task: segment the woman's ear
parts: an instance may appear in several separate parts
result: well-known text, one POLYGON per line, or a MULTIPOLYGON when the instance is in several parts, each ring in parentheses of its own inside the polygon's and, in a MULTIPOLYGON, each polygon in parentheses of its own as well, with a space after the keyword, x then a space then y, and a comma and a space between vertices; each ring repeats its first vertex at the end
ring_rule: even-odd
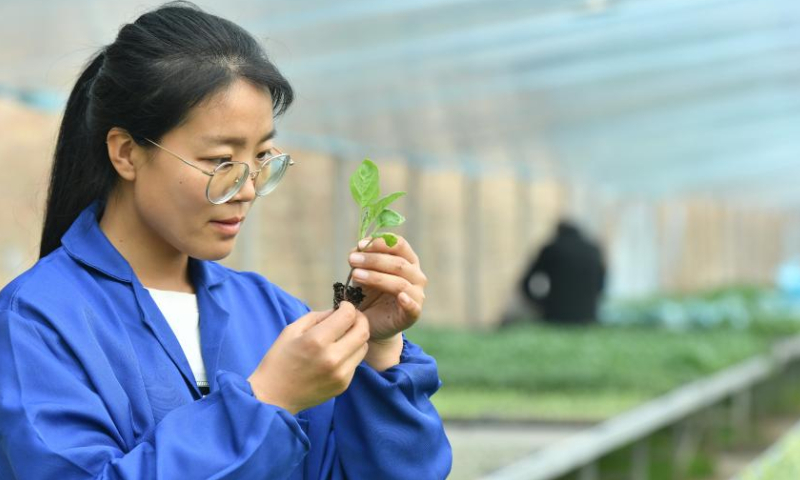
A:
POLYGON ((124 180, 133 181, 136 175, 136 171, 138 163, 134 157, 140 155, 138 146, 129 133, 125 130, 117 127, 112 127, 108 132, 106 140, 108 155, 113 167, 124 180))

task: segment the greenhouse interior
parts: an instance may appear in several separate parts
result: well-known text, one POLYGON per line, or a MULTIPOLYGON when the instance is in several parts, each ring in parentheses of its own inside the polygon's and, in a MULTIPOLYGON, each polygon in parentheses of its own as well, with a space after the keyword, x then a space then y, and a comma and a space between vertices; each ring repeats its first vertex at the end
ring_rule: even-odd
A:
MULTIPOLYGON (((427 277, 422 315, 404 335, 436 359, 441 386, 430 399, 441 417, 452 452, 451 479, 737 479, 792 480, 800 478, 800 266, 800 3, 794 0, 479 0, 196 1, 198 8, 235 22, 254 36, 294 90, 294 103, 275 120, 275 143, 295 160, 280 189, 255 203, 231 254, 219 262, 234 270, 256 272, 318 312, 331 307, 331 284, 349 277, 348 255, 361 239, 359 206, 351 198, 351 178, 366 158, 380 168, 380 192, 406 192, 392 206, 406 221, 391 230, 411 244, 427 277), (592 314, 558 316, 558 299, 574 312, 588 288, 592 314)), ((5 0, 0 3, 0 153, 5 160, 0 216, 5 227, 0 246, 0 285, 6 286, 38 261, 51 164, 66 103, 76 79, 95 51, 113 42, 121 26, 163 3, 147 0, 5 0)))

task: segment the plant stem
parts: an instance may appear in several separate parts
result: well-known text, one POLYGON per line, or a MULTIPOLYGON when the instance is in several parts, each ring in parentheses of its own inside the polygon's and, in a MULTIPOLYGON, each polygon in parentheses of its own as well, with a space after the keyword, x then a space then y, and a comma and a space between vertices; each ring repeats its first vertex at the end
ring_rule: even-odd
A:
POLYGON ((354 268, 351 267, 351 269, 348 275, 345 285, 345 290, 349 285, 352 277, 352 273, 354 269, 354 268))

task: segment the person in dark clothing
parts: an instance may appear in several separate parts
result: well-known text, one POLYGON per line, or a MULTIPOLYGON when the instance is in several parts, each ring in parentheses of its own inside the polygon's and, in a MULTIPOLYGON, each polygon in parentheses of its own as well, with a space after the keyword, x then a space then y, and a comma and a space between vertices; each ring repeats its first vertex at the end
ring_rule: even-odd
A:
POLYGON ((554 239, 544 247, 523 277, 520 286, 523 296, 539 309, 544 320, 549 322, 578 324, 594 322, 597 317, 597 304, 604 285, 605 269, 601 252, 598 247, 583 235, 576 226, 569 222, 562 220, 559 224, 554 239))

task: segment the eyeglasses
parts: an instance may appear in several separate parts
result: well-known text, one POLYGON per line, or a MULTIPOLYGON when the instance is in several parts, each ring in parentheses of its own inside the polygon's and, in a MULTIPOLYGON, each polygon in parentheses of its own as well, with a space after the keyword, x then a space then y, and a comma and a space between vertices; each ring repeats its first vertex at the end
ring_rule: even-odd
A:
POLYGON ((188 165, 200 171, 210 177, 206 189, 206 197, 211 204, 222 204, 227 202, 239 192, 248 178, 253 179, 256 195, 260 197, 266 195, 275 189, 290 166, 294 165, 294 162, 288 154, 283 153, 276 149, 280 153, 260 162, 260 168, 251 173, 248 163, 233 161, 226 161, 215 167, 213 171, 208 171, 186 160, 177 154, 149 139, 145 138, 148 142, 172 155, 188 165))

